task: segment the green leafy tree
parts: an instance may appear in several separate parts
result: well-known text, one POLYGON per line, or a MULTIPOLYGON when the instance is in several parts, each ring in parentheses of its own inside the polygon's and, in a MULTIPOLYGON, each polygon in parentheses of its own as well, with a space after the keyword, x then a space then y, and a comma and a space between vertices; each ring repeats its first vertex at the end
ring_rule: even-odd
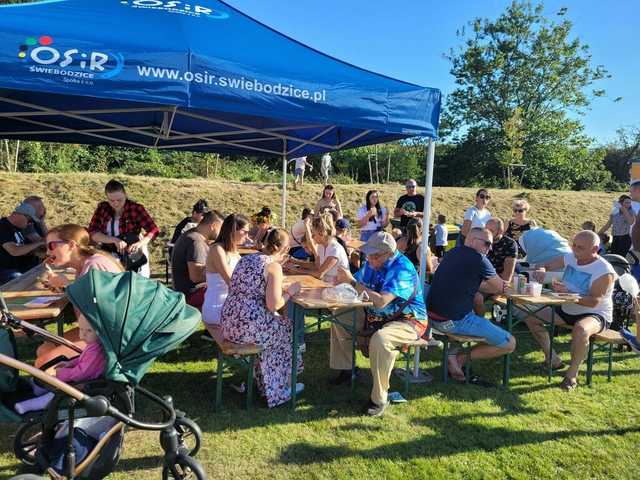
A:
MULTIPOLYGON (((476 154, 489 162, 479 176, 491 183, 500 183, 508 163, 522 162, 526 167, 523 184, 532 187, 554 187, 577 188, 589 174, 603 168, 602 161, 588 151, 590 140, 585 136, 581 123, 567 117, 568 112, 579 114, 585 111, 594 97, 603 97, 606 91, 594 87, 597 82, 610 76, 602 65, 592 66, 588 46, 570 37, 572 24, 566 17, 566 9, 560 9, 558 22, 544 18, 542 5, 514 1, 496 20, 476 19, 470 23, 470 35, 464 30, 457 33, 464 43, 448 55, 458 87, 447 100, 445 124, 458 126, 458 132, 463 131, 462 141, 481 148, 476 154), (578 176, 570 178, 558 177, 548 178, 538 170, 545 166, 557 174, 566 175, 570 173, 578 176), (590 171, 576 172, 577 165, 590 171), (573 165, 565 163, 574 157, 573 165)), ((595 175, 595 181, 588 186, 602 185, 602 175, 595 175)))

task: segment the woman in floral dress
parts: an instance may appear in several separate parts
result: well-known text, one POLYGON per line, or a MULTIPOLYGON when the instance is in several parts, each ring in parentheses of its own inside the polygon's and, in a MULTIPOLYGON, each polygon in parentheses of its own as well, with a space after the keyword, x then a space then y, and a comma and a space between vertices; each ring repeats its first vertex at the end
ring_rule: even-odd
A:
MULTIPOLYGON (((282 229, 272 229, 265 238, 262 253, 245 256, 239 261, 232 275, 228 296, 222 308, 221 319, 223 335, 226 340, 241 343, 254 343, 263 347, 263 351, 259 354, 256 369, 257 384, 260 392, 266 397, 268 406, 274 407, 289 400, 291 392, 292 342, 293 325, 289 319, 278 314, 278 310, 282 308, 291 297, 300 291, 300 283, 293 283, 283 294, 283 275, 281 263, 287 256, 289 245, 289 237, 287 231, 282 229)), ((296 389, 300 390, 304 387, 300 384, 296 389)))

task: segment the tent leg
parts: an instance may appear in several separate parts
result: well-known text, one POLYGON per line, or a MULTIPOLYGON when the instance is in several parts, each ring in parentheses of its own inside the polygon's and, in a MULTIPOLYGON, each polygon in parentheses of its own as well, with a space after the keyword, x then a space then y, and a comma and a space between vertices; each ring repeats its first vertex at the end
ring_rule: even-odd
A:
POLYGON ((282 166, 283 171, 282 184, 281 212, 281 224, 282 228, 286 228, 286 213, 287 191, 287 163, 286 152, 287 142, 285 139, 283 143, 282 166))

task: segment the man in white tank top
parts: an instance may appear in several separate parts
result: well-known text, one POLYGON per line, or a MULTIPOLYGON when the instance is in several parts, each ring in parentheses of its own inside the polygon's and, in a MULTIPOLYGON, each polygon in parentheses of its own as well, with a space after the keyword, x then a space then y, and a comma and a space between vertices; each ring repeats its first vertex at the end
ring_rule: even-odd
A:
MULTIPOLYGON (((554 259, 544 265, 549 270, 564 270, 562 281, 553 284, 554 291, 561 293, 574 293, 579 295, 578 303, 567 303, 555 308, 555 325, 573 325, 571 348, 571 363, 560 386, 563 390, 571 390, 577 387, 577 377, 580 365, 587 356, 590 337, 605 330, 611 322, 613 309, 612 294, 616 275, 612 266, 598 255, 599 238, 595 232, 584 230, 575 235, 572 244, 572 252, 554 259)), ((562 361, 555 352, 550 351, 550 342, 548 333, 541 320, 533 317, 527 317, 525 320, 534 337, 540 345, 545 354, 545 360, 557 368, 562 367, 562 361)), ((547 321, 551 320, 551 307, 547 307, 537 315, 547 321)))

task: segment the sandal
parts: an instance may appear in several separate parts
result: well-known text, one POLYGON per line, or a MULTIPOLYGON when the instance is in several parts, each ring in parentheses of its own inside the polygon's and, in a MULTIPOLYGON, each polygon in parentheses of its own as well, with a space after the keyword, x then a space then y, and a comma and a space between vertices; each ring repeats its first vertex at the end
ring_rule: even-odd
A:
POLYGON ((576 389, 578 385, 577 380, 575 379, 569 379, 566 376, 560 384, 560 388, 565 391, 571 391, 576 389))
POLYGON ((545 360, 543 363, 543 369, 548 370, 550 366, 551 366, 551 369, 556 371, 564 369, 567 365, 561 359, 558 363, 554 364, 556 365, 550 365, 550 362, 545 360))

